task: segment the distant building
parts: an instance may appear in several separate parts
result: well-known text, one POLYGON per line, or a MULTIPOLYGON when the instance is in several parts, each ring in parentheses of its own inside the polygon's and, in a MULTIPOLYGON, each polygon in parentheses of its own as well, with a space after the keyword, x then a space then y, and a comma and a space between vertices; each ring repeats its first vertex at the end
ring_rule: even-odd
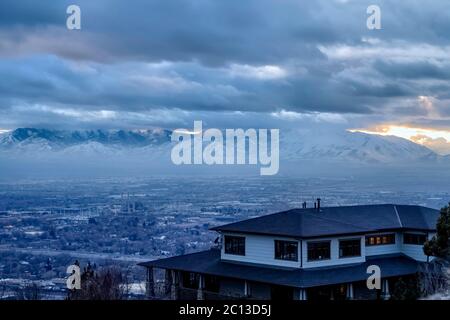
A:
POLYGON ((141 263, 148 270, 147 295, 165 295, 174 299, 207 299, 230 298, 265 299, 362 299, 389 298, 392 285, 400 277, 407 277, 415 274, 420 263, 428 260, 422 249, 423 243, 434 235, 439 211, 421 206, 401 205, 367 205, 320 208, 320 200, 314 208, 294 209, 212 228, 220 234, 221 246, 217 249, 141 263), (371 265, 379 266, 381 271, 381 290, 368 290, 366 283, 368 277, 367 268, 371 265), (164 269, 166 273, 163 289, 154 285, 153 268, 164 269))

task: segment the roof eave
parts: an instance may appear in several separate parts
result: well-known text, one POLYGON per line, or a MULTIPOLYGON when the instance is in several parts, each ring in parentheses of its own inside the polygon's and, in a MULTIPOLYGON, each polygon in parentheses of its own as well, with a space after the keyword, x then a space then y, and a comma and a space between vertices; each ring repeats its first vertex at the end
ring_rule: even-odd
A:
POLYGON ((435 232, 437 229, 417 228, 410 228, 406 227, 398 228, 388 228, 378 229, 363 231, 354 232, 336 233, 332 233, 312 235, 300 235, 269 232, 244 231, 240 230, 231 230, 223 229, 219 227, 215 227, 210 229, 210 230, 222 233, 242 234, 249 235, 254 235, 273 236, 290 238, 303 239, 323 238, 330 237, 361 235, 374 233, 387 232, 412 231, 427 232, 435 232))

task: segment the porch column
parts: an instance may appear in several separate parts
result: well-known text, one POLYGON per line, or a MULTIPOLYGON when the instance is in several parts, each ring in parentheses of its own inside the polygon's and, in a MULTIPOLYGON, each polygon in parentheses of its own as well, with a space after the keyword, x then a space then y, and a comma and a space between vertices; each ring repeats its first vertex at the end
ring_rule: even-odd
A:
POLYGON ((174 270, 171 270, 172 283, 171 284, 171 299, 174 300, 178 300, 179 296, 179 279, 178 272, 174 270))
POLYGON ((382 287, 381 298, 384 300, 389 300, 391 296, 390 295, 389 288, 389 284, 388 279, 383 279, 382 282, 382 287))
POLYGON ((204 276, 200 274, 199 277, 199 281, 197 293, 197 300, 203 300, 205 299, 204 288, 204 276))
POLYGON ((244 297, 249 297, 251 295, 250 288, 249 284, 247 280, 244 280, 244 297))
POLYGON ((164 293, 166 296, 170 294, 172 282, 172 275, 170 270, 166 269, 165 272, 164 290, 164 293))
POLYGON ((146 288, 146 295, 147 299, 151 299, 150 298, 155 296, 154 285, 154 280, 153 267, 147 267, 147 271, 146 288))
POLYGON ((352 283, 348 283, 347 285, 346 292, 346 299, 349 300, 353 300, 354 298, 353 285, 352 283))
POLYGON ((294 290, 294 300, 307 300, 307 294, 306 289, 300 288, 294 290))

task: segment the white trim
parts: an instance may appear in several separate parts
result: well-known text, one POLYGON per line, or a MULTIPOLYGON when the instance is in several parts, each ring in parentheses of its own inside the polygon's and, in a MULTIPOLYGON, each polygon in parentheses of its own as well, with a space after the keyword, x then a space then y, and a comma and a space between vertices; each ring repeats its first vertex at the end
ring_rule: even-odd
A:
POLYGON ((403 225, 399 216, 399 215, 396 205, 394 205, 394 210, 396 214, 398 221, 400 225, 400 228, 403 228, 403 225))

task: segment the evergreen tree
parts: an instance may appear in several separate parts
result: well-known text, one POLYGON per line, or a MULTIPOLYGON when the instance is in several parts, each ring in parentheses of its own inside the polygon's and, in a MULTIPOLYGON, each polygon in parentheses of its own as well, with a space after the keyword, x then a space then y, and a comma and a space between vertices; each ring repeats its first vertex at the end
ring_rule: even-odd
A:
POLYGON ((449 251, 450 243, 450 206, 445 206, 447 207, 442 208, 437 223, 436 228, 437 232, 435 236, 430 240, 426 241, 423 248, 425 255, 430 256, 434 256, 439 258, 448 259, 450 255, 450 249, 449 251))

